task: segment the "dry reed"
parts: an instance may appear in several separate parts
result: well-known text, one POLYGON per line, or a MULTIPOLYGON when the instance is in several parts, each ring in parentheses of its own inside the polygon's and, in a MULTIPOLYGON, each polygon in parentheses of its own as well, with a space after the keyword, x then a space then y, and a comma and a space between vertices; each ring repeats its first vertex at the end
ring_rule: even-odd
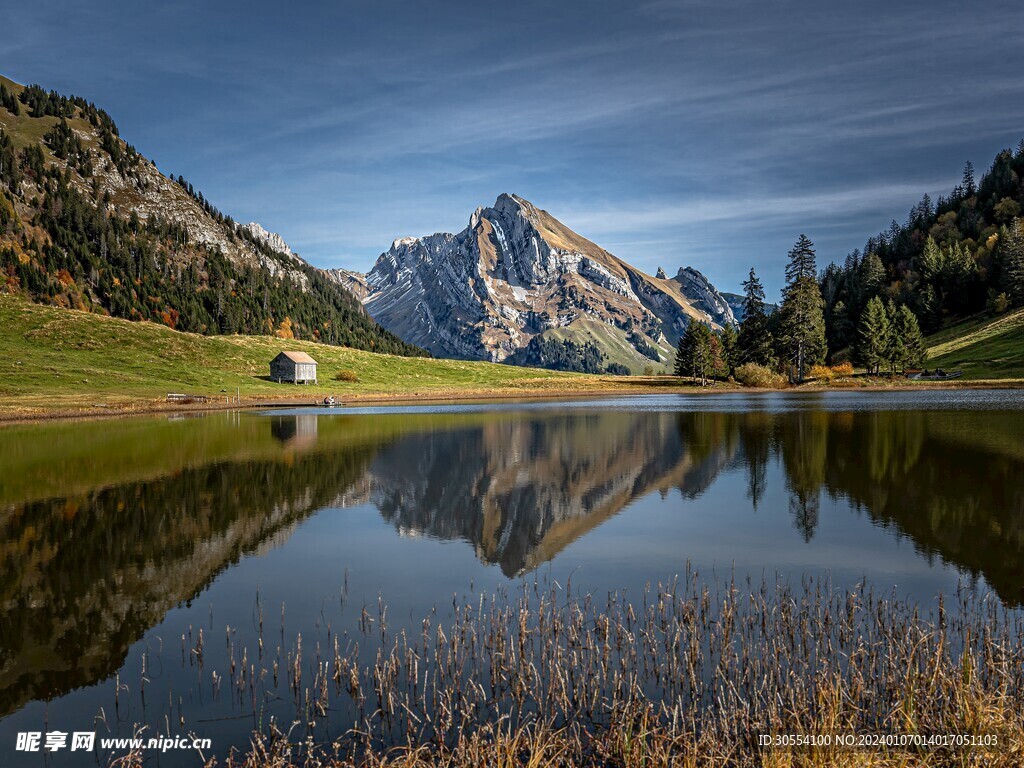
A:
MULTIPOLYGON (((209 761, 210 767, 363 766, 369 767, 598 765, 603 766, 1018 766, 1024 761, 1024 619, 993 597, 965 587, 949 602, 941 596, 928 610, 864 584, 840 591, 821 581, 707 584, 691 572, 678 581, 649 588, 631 601, 621 592, 600 598, 539 581, 510 596, 505 592, 453 602, 447 618, 435 610, 414 630, 391 631, 384 602, 362 608, 357 636, 304 652, 300 641, 273 659, 273 673, 291 693, 298 715, 285 734, 275 722, 254 734, 250 749, 209 761), (908 736, 943 737, 951 734, 982 744, 937 746, 900 743, 908 736), (817 736, 816 746, 761 745, 760 736, 817 736), (897 736, 895 744, 857 745, 856 740, 881 735, 897 736), (836 744, 839 736, 855 738, 854 746, 836 744)), ((238 697, 253 702, 270 674, 243 649, 223 683, 238 697)))

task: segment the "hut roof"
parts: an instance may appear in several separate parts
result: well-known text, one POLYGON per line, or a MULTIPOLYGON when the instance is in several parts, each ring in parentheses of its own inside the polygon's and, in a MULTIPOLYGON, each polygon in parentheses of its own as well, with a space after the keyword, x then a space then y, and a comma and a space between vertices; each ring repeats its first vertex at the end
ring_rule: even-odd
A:
POLYGON ((282 351, 279 355, 279 357, 283 355, 288 359, 296 363, 303 363, 318 364, 311 356, 304 352, 298 351, 282 351))

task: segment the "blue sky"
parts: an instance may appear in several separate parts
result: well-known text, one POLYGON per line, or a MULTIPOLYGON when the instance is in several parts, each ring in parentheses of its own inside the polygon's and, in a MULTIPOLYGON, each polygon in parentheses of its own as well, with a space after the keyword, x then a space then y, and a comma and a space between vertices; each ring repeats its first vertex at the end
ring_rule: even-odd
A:
POLYGON ((610 251, 648 271, 694 265, 724 290, 735 290, 753 264, 772 293, 779 290, 786 253, 802 231, 816 242, 820 265, 841 258, 895 218, 901 221, 925 191, 936 197, 956 184, 966 159, 983 171, 997 151, 1024 138, 1024 4, 1009 2, 604 2, 600 0, 547 2, 265 2, 59 3, 43 0, 4 9, 9 31, 0 38, 0 72, 14 79, 85 96, 111 112, 125 137, 167 173, 183 174, 217 206, 241 221, 258 220, 315 264, 366 270, 395 237, 463 229, 472 211, 506 191, 522 195, 610 251))

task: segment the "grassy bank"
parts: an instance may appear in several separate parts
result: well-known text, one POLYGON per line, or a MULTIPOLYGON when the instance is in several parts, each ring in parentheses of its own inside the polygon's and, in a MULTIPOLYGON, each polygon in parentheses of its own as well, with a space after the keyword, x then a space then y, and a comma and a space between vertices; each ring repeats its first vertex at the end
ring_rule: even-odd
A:
MULTIPOLYGON (((565 373, 480 362, 398 357, 301 341, 255 336, 204 336, 177 332, 157 324, 128 321, 32 303, 0 293, 0 420, 128 412, 181 408, 165 401, 170 392, 209 397, 214 405, 239 397, 243 406, 264 403, 312 403, 331 393, 347 402, 391 400, 433 400, 510 397, 514 398, 632 393, 696 392, 689 382, 669 376, 606 376, 565 373), (312 387, 270 382, 268 361, 285 349, 305 350, 319 362, 319 383, 312 387)), ((950 328, 930 338, 927 366, 964 369, 964 377, 953 386, 992 384, 1019 386, 1024 382, 1024 309, 995 320, 976 320, 950 328)), ((936 385, 883 378, 832 381, 830 388, 884 388, 936 385)), ((719 382, 714 391, 733 388, 719 382)), ((815 381, 805 388, 820 387, 815 381)))
POLYGON ((1007 379, 1024 379, 1024 308, 995 318, 987 317, 965 321, 940 331, 927 339, 928 348, 926 364, 929 368, 958 369, 963 370, 963 378, 968 380, 1007 379))
POLYGON ((371 398, 431 399, 499 395, 535 396, 616 391, 659 391, 672 379, 645 379, 560 373, 479 362, 398 357, 293 340, 248 336, 204 336, 180 333, 152 323, 138 323, 34 304, 0 293, 0 417, 107 408, 148 408, 161 405, 169 392, 208 396, 221 401, 239 394, 244 402, 311 402, 331 393, 348 401, 371 398), (308 351, 319 363, 317 386, 276 384, 268 379, 268 362, 284 349, 308 351))
MULTIPOLYGON (((648 589, 643 595, 575 595, 557 584, 525 586, 516 598, 501 594, 477 596, 432 613, 408 632, 389 628, 386 605, 364 606, 359 632, 327 648, 279 647, 250 668, 223 670, 223 689, 243 703, 267 695, 291 699, 297 712, 294 725, 272 723, 254 734, 249 753, 216 756, 209 766, 517 766, 1018 766, 1024 755, 1024 624, 1020 615, 964 588, 958 599, 921 606, 862 585, 843 592, 806 577, 798 588, 782 582, 709 584, 691 573, 680 581, 648 589), (792 734, 817 738, 813 746, 761 744, 762 734, 772 742, 792 734), (332 720, 355 725, 325 742, 325 723, 332 720), (907 737, 939 737, 939 743, 913 745, 907 737), (895 737, 895 741, 863 744, 860 737, 895 737), (836 745, 838 736, 853 738, 853 745, 836 745)), ((252 649, 230 648, 231 657, 255 658, 252 649)), ((202 665, 201 637, 196 652, 202 665)))

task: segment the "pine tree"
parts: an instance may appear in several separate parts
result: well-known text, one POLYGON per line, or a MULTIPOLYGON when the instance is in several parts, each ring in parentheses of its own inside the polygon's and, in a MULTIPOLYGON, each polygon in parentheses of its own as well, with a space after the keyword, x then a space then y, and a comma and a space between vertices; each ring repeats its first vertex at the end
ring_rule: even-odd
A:
POLYGON ((879 292, 885 281, 885 269, 880 257, 874 251, 866 255, 860 265, 862 294, 864 300, 868 300, 879 292))
POLYGON ((740 364, 740 354, 737 329, 732 324, 726 323, 718 335, 718 339, 721 347, 722 367, 725 375, 732 376, 735 372, 736 367, 740 364))
POLYGON ((681 334, 677 348, 675 364, 673 372, 675 376, 680 377, 688 376, 693 368, 693 340, 691 332, 691 328, 694 324, 692 321, 685 331, 681 334))
POLYGON ((852 344, 853 328, 852 323, 847 306, 844 301, 839 300, 832 309, 827 326, 827 342, 832 354, 852 344))
POLYGON ((962 185, 965 196, 970 197, 975 195, 977 191, 974 175, 974 169, 973 164, 969 161, 967 161, 963 170, 962 185))
POLYGON ((932 282, 936 280, 941 273, 943 268, 943 256, 934 238, 930 235, 926 241, 924 248, 918 262, 918 270, 925 281, 932 282))
POLYGON ((896 349, 895 361, 899 368, 904 371, 909 367, 915 367, 921 364, 924 357, 924 343, 917 317, 907 305, 902 305, 895 311, 892 329, 893 345, 896 349))
POLYGON ((876 296, 870 300, 864 310, 858 330, 857 359, 864 366, 868 373, 878 373, 883 362, 887 360, 890 343, 890 324, 885 306, 880 298, 876 296))
POLYGON ((815 253, 811 242, 805 235, 801 235, 790 253, 786 271, 787 285, 783 294, 783 303, 780 311, 781 353, 794 368, 797 380, 802 381, 811 367, 824 361, 827 350, 824 319, 824 303, 816 276, 815 253))
POLYGON ((705 385, 709 376, 713 375, 715 360, 714 350, 712 344, 712 332, 706 324, 692 320, 681 337, 678 348, 674 373, 678 376, 689 376, 705 385))
POLYGON ((955 313, 966 311, 970 305, 970 299, 975 286, 975 280, 977 273, 977 265, 966 245, 958 241, 951 245, 946 256, 942 276, 942 296, 946 307, 955 313))
POLYGON ((812 242, 802 233, 789 253, 789 261, 786 268, 786 280, 788 285, 792 285, 801 278, 816 278, 816 257, 812 242))
POLYGON ((1024 224, 1020 218, 1013 220, 1010 226, 1005 227, 1000 237, 998 251, 1002 276, 1002 286, 1011 302, 1015 305, 1024 305, 1024 224))
POLYGON ((764 304, 765 295, 763 286, 752 267, 747 280, 743 282, 744 296, 743 306, 744 314, 737 341, 739 363, 748 362, 763 365, 771 365, 773 356, 773 341, 764 304))
POLYGON ((898 309, 891 299, 885 302, 885 311, 888 328, 888 332, 885 342, 885 349, 884 356, 889 365, 890 372, 894 373, 899 369, 905 368, 905 357, 902 339, 897 332, 898 309))
POLYGON ((765 315, 765 309, 764 304, 765 294, 762 283, 757 276, 753 267, 751 267, 749 272, 748 279, 743 281, 742 285, 744 292, 744 299, 742 303, 745 318, 755 315, 765 315))

